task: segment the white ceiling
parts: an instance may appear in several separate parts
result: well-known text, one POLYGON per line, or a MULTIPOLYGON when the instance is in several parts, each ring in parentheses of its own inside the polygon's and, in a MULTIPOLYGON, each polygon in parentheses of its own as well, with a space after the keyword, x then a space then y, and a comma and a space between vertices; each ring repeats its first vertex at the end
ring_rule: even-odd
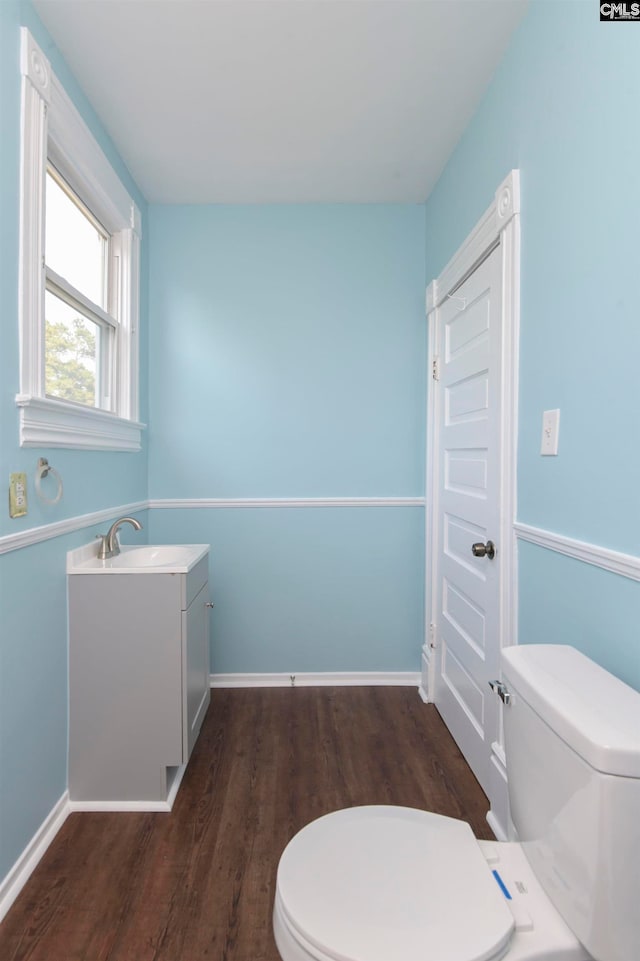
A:
POLYGON ((103 122, 148 202, 162 203, 422 202, 426 199, 480 99, 526 7, 526 0, 34 0, 35 8, 103 122))

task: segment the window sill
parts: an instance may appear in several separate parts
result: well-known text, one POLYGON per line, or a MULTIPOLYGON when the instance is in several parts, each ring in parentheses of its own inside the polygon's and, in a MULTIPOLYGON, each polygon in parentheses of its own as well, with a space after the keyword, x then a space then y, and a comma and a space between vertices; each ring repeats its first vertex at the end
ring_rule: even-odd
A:
POLYGON ((20 446, 96 450, 127 451, 141 451, 141 437, 146 425, 125 419, 109 412, 82 407, 62 401, 19 394, 16 398, 16 404, 20 411, 20 446))

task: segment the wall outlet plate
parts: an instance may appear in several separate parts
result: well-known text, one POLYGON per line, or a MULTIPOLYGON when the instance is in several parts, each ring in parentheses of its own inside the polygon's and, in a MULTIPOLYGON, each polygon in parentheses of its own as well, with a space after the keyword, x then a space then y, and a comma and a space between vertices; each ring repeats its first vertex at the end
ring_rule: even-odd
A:
POLYGON ((10 473, 9 490, 9 513, 11 518, 18 518, 26 515, 28 510, 27 499, 27 480, 26 473, 22 472, 10 473))

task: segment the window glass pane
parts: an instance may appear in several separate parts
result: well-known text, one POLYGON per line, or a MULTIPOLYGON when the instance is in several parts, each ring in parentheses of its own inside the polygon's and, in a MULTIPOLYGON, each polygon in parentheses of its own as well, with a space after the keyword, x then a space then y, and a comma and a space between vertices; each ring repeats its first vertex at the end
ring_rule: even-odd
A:
POLYGON ((47 290, 45 297, 45 394, 49 396, 93 407, 98 405, 97 396, 97 377, 101 328, 86 317, 47 290))
POLYGON ((48 170, 46 180, 46 212, 45 261, 48 266, 97 305, 106 310, 106 265, 107 235, 88 214, 79 201, 75 202, 48 170))

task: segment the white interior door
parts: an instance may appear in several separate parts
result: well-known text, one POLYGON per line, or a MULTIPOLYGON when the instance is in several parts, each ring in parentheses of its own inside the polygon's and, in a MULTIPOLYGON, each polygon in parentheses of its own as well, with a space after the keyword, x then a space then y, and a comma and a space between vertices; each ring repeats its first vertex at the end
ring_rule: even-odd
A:
POLYGON ((502 252, 498 245, 453 294, 442 303, 435 315, 438 362, 435 438, 437 471, 434 481, 435 515, 433 603, 435 660, 434 699, 438 709, 485 792, 489 795, 491 744, 498 736, 498 701, 488 688, 488 680, 499 676, 501 563, 500 531, 502 318, 502 252), (497 553, 491 558, 491 541, 497 553))

